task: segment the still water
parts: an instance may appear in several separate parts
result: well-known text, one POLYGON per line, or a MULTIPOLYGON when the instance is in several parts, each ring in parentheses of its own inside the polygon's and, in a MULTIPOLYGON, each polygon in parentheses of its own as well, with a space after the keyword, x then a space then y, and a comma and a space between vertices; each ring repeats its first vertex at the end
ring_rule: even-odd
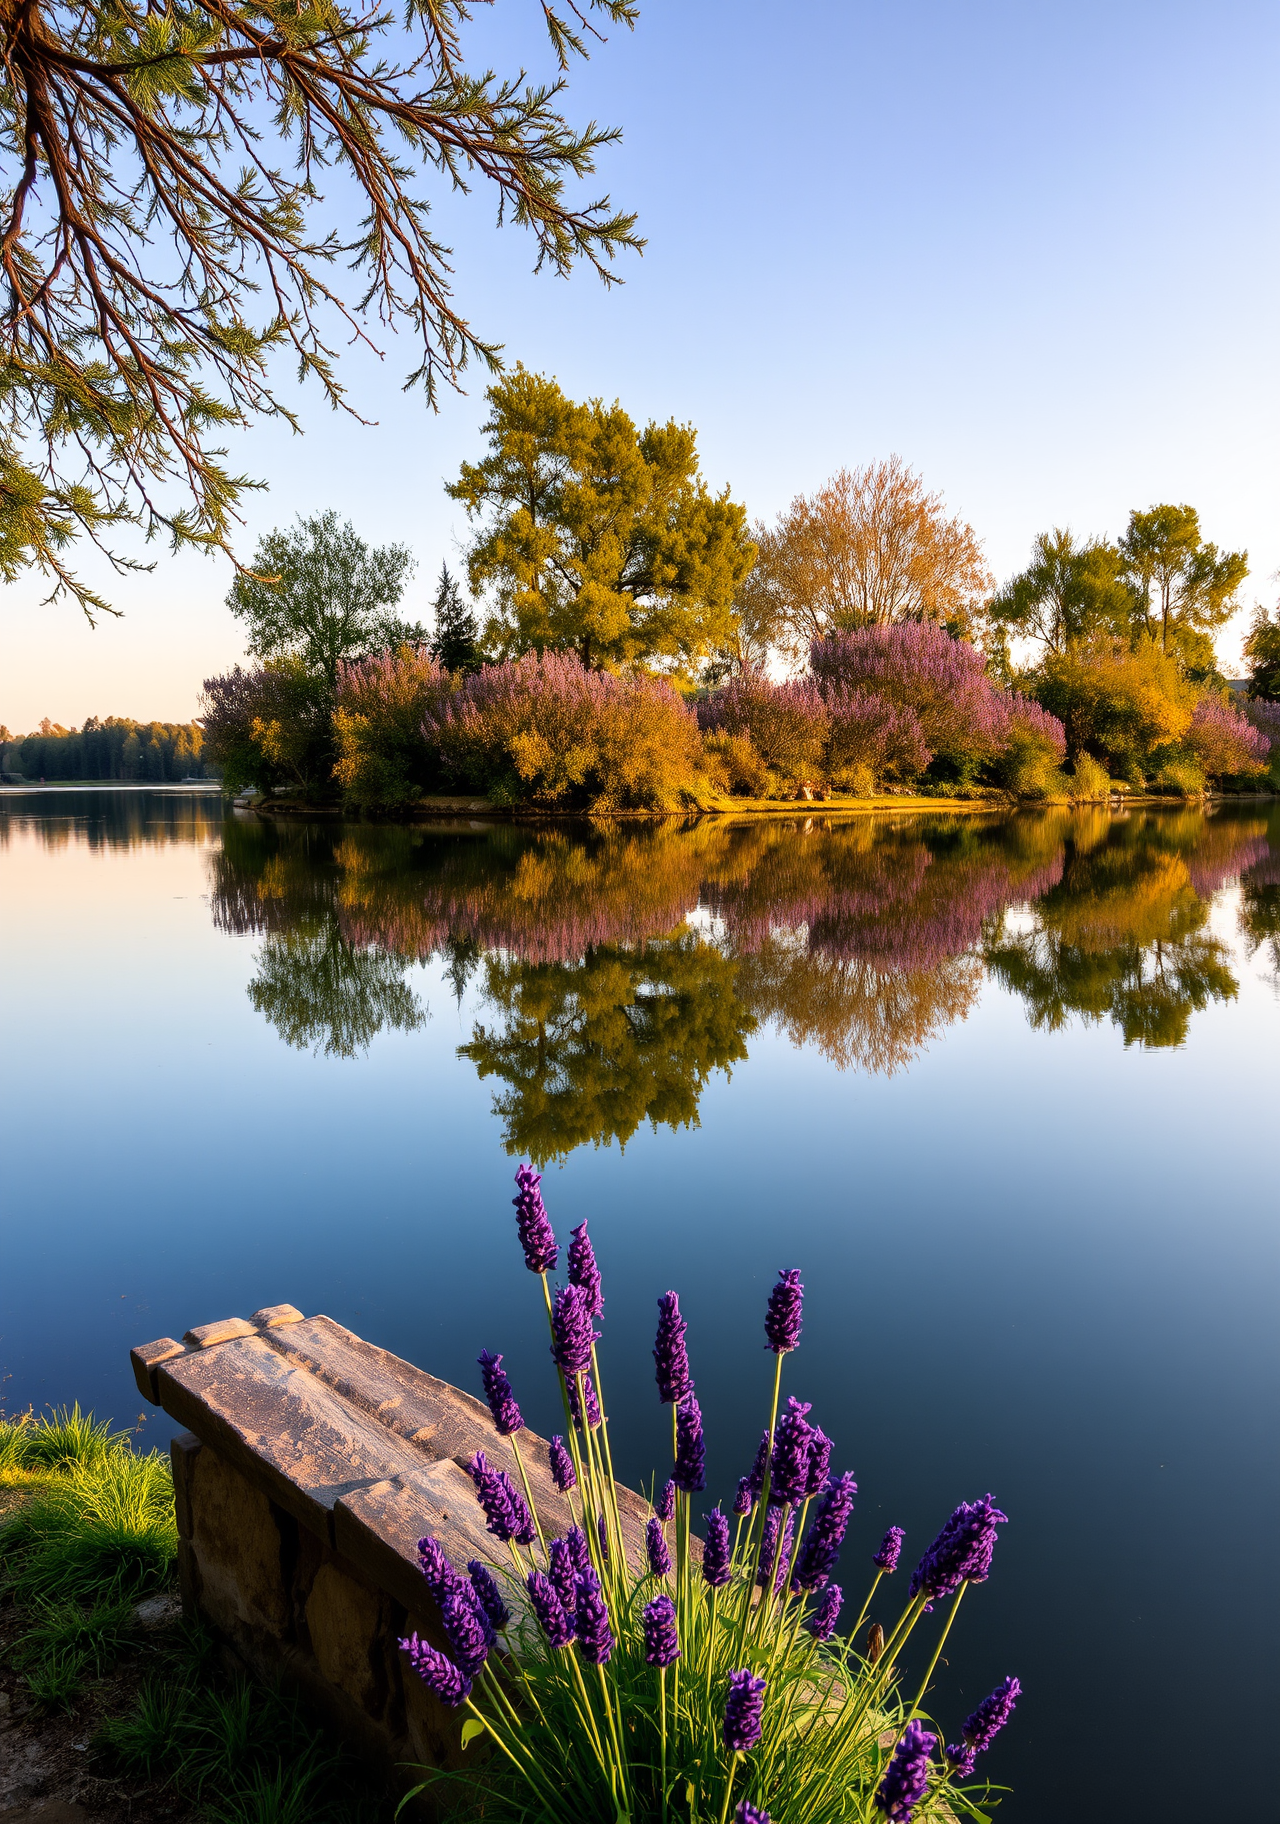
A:
MULTIPOLYGON (((669 1441, 649 1359, 658 1292, 679 1288, 709 1437, 709 1507, 750 1463, 769 1382, 760 1319, 775 1269, 800 1264, 807 1287, 805 1336, 786 1373, 862 1490, 839 1577, 858 1608, 872 1549, 890 1521, 907 1527, 906 1570, 957 1501, 991 1491, 1008 1514, 990 1582, 968 1595, 932 1703, 948 1731, 1008 1671, 1027 1692, 986 1771, 1016 1790, 999 1815, 1018 1824, 1275 1816, 1267 1751, 1276 1705, 1277 1055, 1280 1024, 1280 812, 1273 803, 1199 810, 610 830, 266 824, 195 792, 53 792, 0 795, 3 1213, 0 1369, 7 1406, 78 1400, 127 1424, 137 1416, 128 1345, 282 1300, 332 1317, 477 1392, 476 1352, 501 1348, 530 1422, 554 1430, 557 1410, 537 1289, 518 1254, 509 1199, 519 1158, 545 1161, 544 1194, 559 1234, 588 1216, 606 1284, 605 1356, 620 1474, 646 1479, 669 1441)), ((151 1412, 142 1438, 164 1443, 167 1421, 151 1412)))

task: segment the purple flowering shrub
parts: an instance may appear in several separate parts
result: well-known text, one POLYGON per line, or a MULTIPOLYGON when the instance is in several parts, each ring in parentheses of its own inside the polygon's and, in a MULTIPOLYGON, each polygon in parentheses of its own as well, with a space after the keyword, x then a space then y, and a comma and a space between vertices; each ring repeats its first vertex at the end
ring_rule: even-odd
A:
POLYGON ((905 623, 834 634, 812 643, 809 666, 820 691, 828 699, 838 690, 870 694, 911 713, 932 756, 963 777, 999 756, 1008 741, 1011 718, 1009 698, 988 677, 983 655, 967 642, 955 639, 932 623, 905 623))
POLYGON ((1210 778, 1258 775, 1266 770, 1272 747, 1267 735, 1231 702, 1207 692, 1197 701, 1185 742, 1210 778))
POLYGON ((778 684, 758 672, 745 672, 698 706, 698 722, 705 734, 746 737, 765 767, 790 780, 818 779, 824 772, 830 714, 813 680, 795 680, 778 684))
POLYGON ((514 1207, 526 1267, 540 1278, 566 1429, 547 1446, 527 1432, 501 1355, 485 1349, 478 1362, 496 1437, 469 1465, 493 1554, 456 1568, 437 1537, 419 1540, 420 1563, 448 1651, 413 1634, 401 1642, 407 1667, 460 1722, 462 1746, 486 1733, 495 1752, 466 1776, 433 1773, 432 1780, 466 1779, 478 1812, 499 1824, 559 1824, 566 1818, 669 1824, 691 1816, 711 1824, 833 1824, 836 1819, 938 1820, 980 1814, 991 1788, 974 1772, 1011 1716, 1022 1687, 1008 1677, 962 1721, 926 1727, 930 1684, 967 1589, 988 1579, 1004 1515, 988 1495, 958 1505, 918 1563, 902 1601, 886 1605, 881 1586, 897 1572, 904 1531, 860 1528, 853 1472, 831 1470, 834 1447, 805 1400, 782 1392, 782 1378, 804 1337, 804 1287, 798 1269, 781 1270, 763 1315, 768 1423, 735 1500, 713 1504, 706 1489, 706 1448, 685 1319, 674 1291, 660 1296, 654 1358, 659 1401, 671 1408, 671 1474, 648 1510, 616 1483, 597 1345, 605 1303, 599 1266, 585 1224, 572 1231, 566 1284, 549 1284, 561 1253, 532 1168, 521 1166, 514 1207), (900 1660, 916 1629, 929 1630, 923 1680, 900 1686, 900 1660), (845 1595, 834 1574, 875 1571, 856 1617, 840 1627, 845 1595))
POLYGON ((205 758, 220 768, 225 788, 236 792, 252 785, 265 792, 276 786, 289 786, 308 791, 327 783, 332 762, 331 706, 327 686, 308 673, 301 660, 285 658, 247 669, 236 665, 231 672, 203 680, 202 719, 205 758))
POLYGON ((434 778, 433 756, 420 737, 423 720, 441 711, 455 687, 451 675, 422 649, 404 644, 394 651, 388 650, 339 665, 333 719, 337 756, 333 773, 348 805, 392 809, 412 801, 434 778))
POLYGON ((449 778, 505 802, 606 810, 677 807, 699 773, 700 749, 696 720, 668 683, 648 677, 624 677, 587 670, 574 655, 545 654, 487 666, 466 678, 454 696, 422 718, 422 736, 449 778))

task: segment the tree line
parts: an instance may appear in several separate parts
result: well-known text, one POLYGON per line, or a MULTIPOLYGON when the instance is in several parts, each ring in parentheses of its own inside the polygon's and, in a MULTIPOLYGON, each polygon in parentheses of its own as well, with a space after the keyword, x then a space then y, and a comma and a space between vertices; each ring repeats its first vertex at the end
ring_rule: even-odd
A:
POLYGON ((331 511, 269 534, 227 597, 258 667, 205 681, 210 750, 233 782, 341 793, 353 804, 392 809, 424 791, 462 788, 516 801, 612 808, 673 805, 708 791, 770 796, 903 785, 997 786, 1028 796, 1098 796, 1115 784, 1196 793, 1210 780, 1260 778, 1280 737, 1274 702, 1280 622, 1260 611, 1248 645, 1254 667, 1247 699, 1234 702, 1217 668, 1212 637, 1238 605, 1248 557, 1207 540, 1190 505, 1135 509, 1115 542, 1058 528, 1037 537, 1028 567, 998 587, 976 533, 898 457, 841 472, 765 525, 702 477, 694 428, 672 420, 639 426, 617 402, 570 400, 555 380, 519 367, 489 388, 484 453, 447 485, 473 527, 464 560, 470 599, 443 566, 428 627, 402 619, 399 606, 414 560, 405 546, 370 547, 331 511))
POLYGON ((147 782, 166 783, 217 775, 208 768, 204 747, 204 732, 200 723, 139 722, 128 718, 90 716, 80 729, 66 728, 45 717, 36 731, 24 737, 12 737, 7 728, 0 727, 0 767, 9 777, 20 776, 26 780, 147 782))

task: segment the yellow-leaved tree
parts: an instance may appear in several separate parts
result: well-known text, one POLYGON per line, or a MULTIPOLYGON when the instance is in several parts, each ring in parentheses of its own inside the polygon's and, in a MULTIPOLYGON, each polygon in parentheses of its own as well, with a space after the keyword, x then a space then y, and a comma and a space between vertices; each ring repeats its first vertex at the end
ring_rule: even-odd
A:
POLYGON ((588 669, 618 669, 654 663, 667 670, 689 670, 731 638, 734 595, 755 560, 744 509, 728 493, 711 494, 699 472, 695 432, 689 425, 649 423, 642 432, 618 403, 571 401, 554 380, 519 368, 489 388, 488 453, 479 463, 466 463, 448 491, 479 524, 467 557, 471 589, 490 603, 485 642, 504 658, 530 652, 574 652, 588 669))

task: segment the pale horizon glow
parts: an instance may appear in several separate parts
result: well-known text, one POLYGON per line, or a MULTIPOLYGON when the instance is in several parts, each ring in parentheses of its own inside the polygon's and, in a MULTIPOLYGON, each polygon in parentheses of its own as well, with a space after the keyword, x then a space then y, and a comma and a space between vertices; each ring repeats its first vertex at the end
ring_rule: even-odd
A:
MULTIPOLYGON (((620 124, 624 143, 604 153, 593 188, 638 211, 647 254, 619 262, 626 285, 608 292, 584 271, 567 283, 530 274, 530 245, 517 229, 494 230, 491 199, 437 196, 437 227, 456 249, 459 301, 483 334, 503 341, 507 360, 555 374, 571 395, 617 397, 636 419, 673 416, 696 425, 705 475, 765 520, 838 469, 898 453, 975 528, 1000 579, 1024 565, 1034 535, 1055 525, 1116 537, 1132 509, 1165 500, 1197 506, 1206 538, 1251 554, 1244 609, 1217 641, 1230 675, 1253 603, 1275 603, 1280 562, 1276 190, 1279 139, 1273 95, 1280 16, 1256 0, 1205 7, 1140 0, 1027 8, 1005 0, 906 8, 815 0, 786 19, 762 3, 644 1, 635 34, 618 31, 571 75, 568 116, 620 124)), ((457 564, 467 524, 442 487, 481 447, 483 376, 433 414, 399 388, 413 351, 392 337, 384 357, 345 356, 344 376, 372 426, 335 416, 283 378, 307 435, 267 422, 234 441, 231 462, 270 484, 248 500, 242 556, 269 527, 333 506, 372 542, 407 542, 420 560, 404 606, 424 618, 441 559, 457 564)), ((201 679, 244 658, 239 626, 224 605, 231 565, 152 547, 153 573, 116 579, 85 550, 79 566, 125 614, 90 631, 74 603, 40 606, 49 586, 34 573, 6 589, 0 628, 0 723, 26 733, 44 716, 78 727, 89 714, 185 721, 197 713, 201 679)), ((474 21, 478 62, 548 73, 526 13, 507 0, 474 21)))

